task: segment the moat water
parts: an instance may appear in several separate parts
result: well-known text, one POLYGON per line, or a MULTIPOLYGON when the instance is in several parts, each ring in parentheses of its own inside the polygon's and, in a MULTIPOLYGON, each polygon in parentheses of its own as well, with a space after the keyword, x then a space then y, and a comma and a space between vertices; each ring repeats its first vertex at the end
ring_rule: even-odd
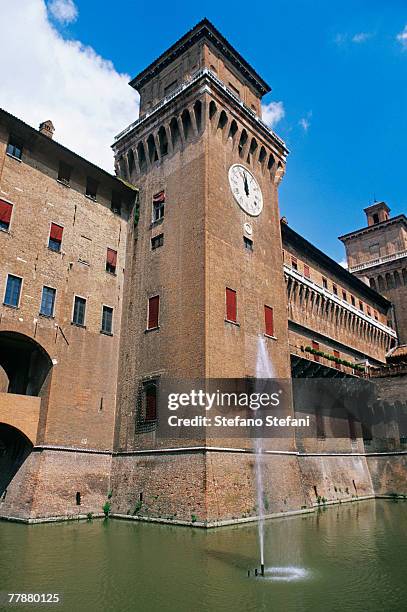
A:
POLYGON ((208 612, 272 611, 281 612, 339 612, 350 611, 377 612, 406 610, 407 592, 406 568, 407 552, 407 502, 376 500, 331 507, 313 514, 268 521, 264 525, 266 578, 247 578, 247 570, 259 565, 258 531, 255 523, 205 531, 198 529, 116 520, 99 520, 27 526, 0 521, 0 592, 61 593, 64 602, 60 605, 24 606, 13 609, 45 609, 73 611, 208 612), (289 581, 284 570, 280 581, 276 569, 269 578, 266 569, 270 568, 292 567, 289 581))

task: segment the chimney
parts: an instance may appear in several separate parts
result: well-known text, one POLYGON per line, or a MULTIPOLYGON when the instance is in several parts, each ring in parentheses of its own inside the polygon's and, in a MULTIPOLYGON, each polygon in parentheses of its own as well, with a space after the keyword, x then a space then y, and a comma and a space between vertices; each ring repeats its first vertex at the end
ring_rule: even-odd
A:
POLYGON ((55 129, 53 124, 51 120, 49 120, 42 122, 39 126, 39 132, 44 135, 51 139, 53 138, 53 136, 55 129))

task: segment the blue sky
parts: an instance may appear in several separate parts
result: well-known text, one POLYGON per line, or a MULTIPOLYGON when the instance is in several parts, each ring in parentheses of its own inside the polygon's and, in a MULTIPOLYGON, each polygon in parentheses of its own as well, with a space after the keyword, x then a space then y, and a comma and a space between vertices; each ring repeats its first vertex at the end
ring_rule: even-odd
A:
MULTIPOLYGON (((89 0, 52 0, 56 4, 76 6, 76 17, 64 19, 56 13, 47 16, 51 25, 63 39, 79 41, 113 64, 118 74, 135 75, 204 16, 208 17, 273 88, 263 102, 281 102, 285 115, 273 128, 285 140, 290 150, 286 174, 280 189, 280 208, 291 226, 339 261, 345 257, 342 246, 336 236, 364 225, 363 208, 376 200, 386 200, 394 215, 405 211, 407 182, 406 175, 407 146, 406 129, 407 90, 406 86, 407 52, 407 6, 405 1, 347 0, 339 1, 241 2, 139 2, 124 0, 115 3, 89 0)), ((115 112, 119 130, 126 125, 133 112, 132 107, 127 107, 121 123, 115 112)))

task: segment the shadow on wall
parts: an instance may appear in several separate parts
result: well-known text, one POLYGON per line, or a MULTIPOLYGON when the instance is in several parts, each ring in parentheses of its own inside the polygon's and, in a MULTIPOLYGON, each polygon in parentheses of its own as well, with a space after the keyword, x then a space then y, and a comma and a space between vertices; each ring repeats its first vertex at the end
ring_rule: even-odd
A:
POLYGON ((25 335, 14 332, 0 331, 0 392, 6 392, 24 395, 37 396, 42 395, 49 374, 53 364, 48 354, 37 342, 25 335))
POLYGON ((9 425, 0 423, 0 502, 5 496, 7 487, 23 463, 30 453, 33 447, 32 443, 17 429, 9 425))

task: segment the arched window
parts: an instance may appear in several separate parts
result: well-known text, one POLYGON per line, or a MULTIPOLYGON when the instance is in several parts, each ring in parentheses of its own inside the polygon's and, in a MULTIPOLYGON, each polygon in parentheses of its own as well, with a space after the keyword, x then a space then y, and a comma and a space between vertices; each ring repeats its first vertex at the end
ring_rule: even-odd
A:
POLYGON ((132 149, 130 149, 127 156, 128 163, 129 177, 131 177, 131 175, 135 168, 135 163, 134 154, 132 149))
POLYGON ((150 134, 150 135, 147 140, 147 144, 149 157, 151 163, 153 163, 158 160, 158 156, 156 148, 155 140, 153 134, 150 134))
POLYGON ((177 118, 173 117, 170 123, 170 127, 171 137, 173 149, 175 149, 177 145, 181 142, 181 137, 178 124, 177 118))
POLYGON ((140 170, 142 172, 146 170, 147 168, 147 162, 145 153, 144 144, 143 142, 139 142, 137 146, 137 152, 140 170))
POLYGON ((260 150, 259 159, 260 164, 263 165, 265 161, 267 156, 267 152, 264 146, 262 146, 260 150))
POLYGON ((189 138, 192 128, 191 120, 189 111, 190 110, 186 109, 182 112, 181 118, 184 134, 185 141, 189 138))
POLYGON ((228 118, 226 113, 223 109, 220 114, 217 129, 223 130, 227 124, 228 118))
POLYGON ((239 154, 242 158, 245 145, 248 139, 248 137, 247 133, 245 129, 243 129, 240 136, 238 148, 239 152, 239 154))
POLYGON ((212 120, 215 115, 217 111, 217 107, 214 101, 212 100, 209 105, 209 119, 212 120))
POLYGON ((194 110, 195 119, 198 131, 198 133, 201 129, 202 125, 202 102, 198 99, 195 103, 193 108, 194 110))
POLYGON ((254 154, 258 146, 257 142, 255 138, 252 138, 249 150, 247 159, 247 163, 251 164, 252 157, 254 154))
POLYGON ((161 126, 158 132, 158 136, 160 149, 160 153, 161 157, 162 157, 168 154, 168 143, 167 134, 165 129, 164 126, 161 126))
POLYGON ((369 279, 369 283, 371 288, 375 290, 376 290, 376 283, 374 278, 373 277, 369 279))
POLYGON ((228 138, 233 140, 234 141, 236 134, 238 130, 238 126, 235 120, 232 120, 229 130, 228 138))

